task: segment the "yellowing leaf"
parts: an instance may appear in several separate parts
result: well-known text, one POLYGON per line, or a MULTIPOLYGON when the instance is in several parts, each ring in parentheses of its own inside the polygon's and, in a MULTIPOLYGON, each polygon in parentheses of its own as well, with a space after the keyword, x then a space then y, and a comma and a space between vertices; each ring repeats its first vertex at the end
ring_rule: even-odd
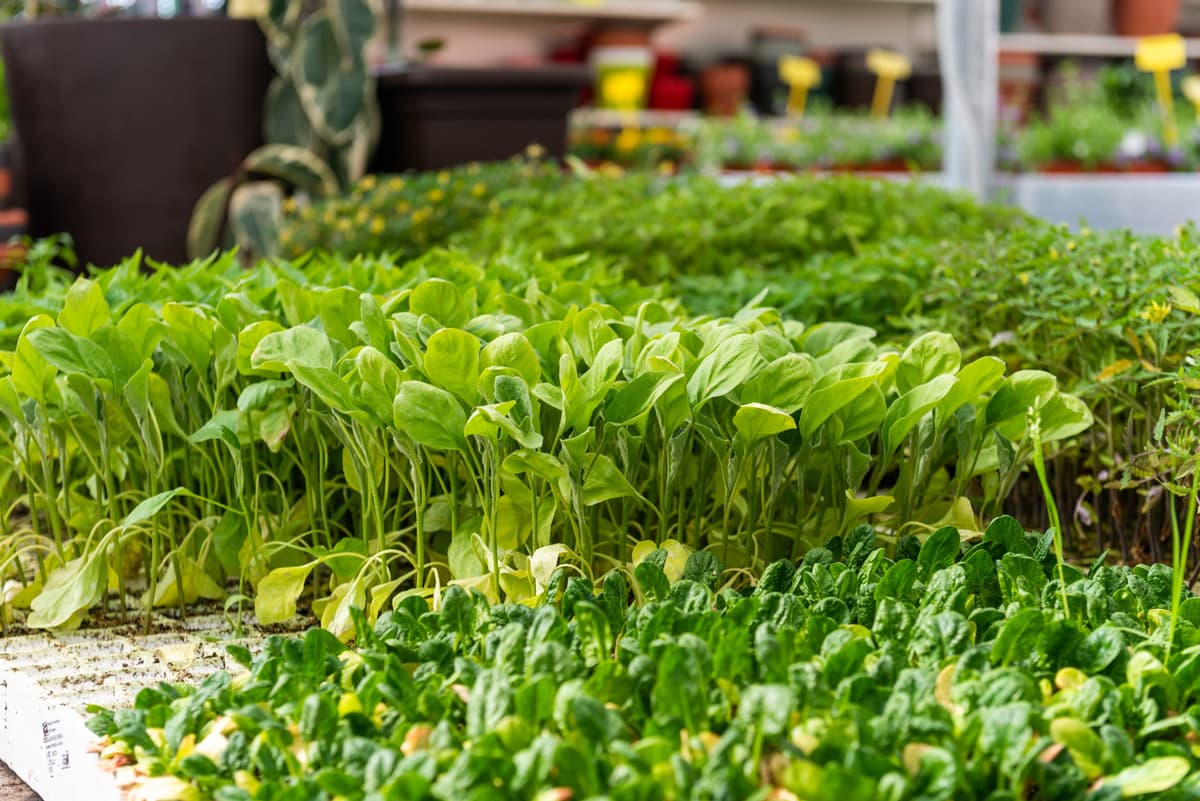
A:
POLYGON ((1106 381, 1129 370, 1134 364, 1133 360, 1125 359, 1120 359, 1108 365, 1096 375, 1096 381, 1106 381))

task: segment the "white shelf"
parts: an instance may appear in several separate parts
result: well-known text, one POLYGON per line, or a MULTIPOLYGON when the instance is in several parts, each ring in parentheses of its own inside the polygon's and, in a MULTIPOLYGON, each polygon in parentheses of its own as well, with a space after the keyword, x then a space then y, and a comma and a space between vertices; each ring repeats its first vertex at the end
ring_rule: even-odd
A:
POLYGON ((640 127, 657 128, 673 128, 691 123, 698 122, 702 115, 695 111, 642 110, 633 112, 622 112, 613 110, 592 108, 580 108, 571 111, 571 121, 573 125, 584 127, 624 127, 632 123, 640 127))
POLYGON ((407 12, 461 13, 572 19, 612 19, 647 22, 663 22, 696 19, 704 13, 701 3, 685 0, 605 0, 601 2, 573 2, 569 0, 404 0, 402 7, 407 12))
MULTIPOLYGON (((1138 38, 1104 35, 1026 33, 1000 34, 1000 52, 1022 52, 1046 55, 1113 57, 1132 57, 1136 49, 1138 38)), ((1187 39, 1186 43, 1188 56, 1192 58, 1200 57, 1200 39, 1187 39)))

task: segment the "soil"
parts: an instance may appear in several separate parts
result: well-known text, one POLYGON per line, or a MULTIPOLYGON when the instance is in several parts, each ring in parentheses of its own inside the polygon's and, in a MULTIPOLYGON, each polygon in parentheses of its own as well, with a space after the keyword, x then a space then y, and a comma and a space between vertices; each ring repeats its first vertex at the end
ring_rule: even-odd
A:
POLYGON ((40 797, 30 789, 2 763, 0 763, 0 799, 7 801, 42 801, 40 797))

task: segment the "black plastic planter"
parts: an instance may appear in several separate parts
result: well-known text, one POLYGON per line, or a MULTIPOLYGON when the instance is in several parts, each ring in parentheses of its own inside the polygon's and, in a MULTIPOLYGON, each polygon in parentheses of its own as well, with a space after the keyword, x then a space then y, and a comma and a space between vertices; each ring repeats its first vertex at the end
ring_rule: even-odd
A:
POLYGON ((187 227, 194 203, 209 185, 232 172, 262 138, 262 101, 273 72, 256 22, 221 18, 186 19, 56 20, 9 24, 0 29, 15 136, 13 147, 18 195, 26 201, 34 236, 66 231, 74 237, 80 260, 104 266, 115 263, 141 247, 149 257, 170 262, 184 262, 187 227))
POLYGON ((371 170, 381 172, 434 169, 475 161, 501 160, 522 152, 529 144, 541 144, 550 156, 560 157, 566 153, 568 113, 577 102, 582 87, 592 79, 589 69, 582 67, 555 66, 532 69, 486 69, 412 68, 377 75, 382 122, 381 138, 371 170))

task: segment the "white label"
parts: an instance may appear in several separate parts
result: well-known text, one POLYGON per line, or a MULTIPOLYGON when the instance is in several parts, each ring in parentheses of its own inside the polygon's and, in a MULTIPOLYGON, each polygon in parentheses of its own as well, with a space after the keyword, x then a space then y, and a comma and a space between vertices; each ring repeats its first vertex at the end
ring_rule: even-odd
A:
POLYGON ((61 720, 54 719, 42 722, 43 751, 45 755, 47 769, 49 777, 52 778, 65 772, 70 769, 70 755, 65 743, 62 724, 61 720))

